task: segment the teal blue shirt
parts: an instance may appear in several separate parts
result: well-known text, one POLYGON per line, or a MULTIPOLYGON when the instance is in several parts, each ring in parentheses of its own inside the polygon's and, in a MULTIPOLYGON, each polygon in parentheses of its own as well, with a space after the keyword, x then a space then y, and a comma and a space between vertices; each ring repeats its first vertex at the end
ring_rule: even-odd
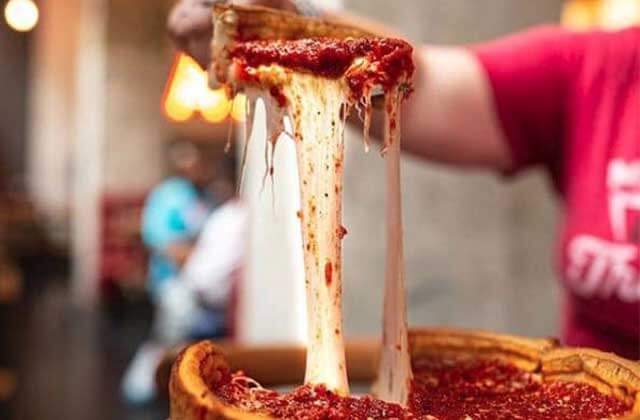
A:
POLYGON ((142 236, 145 243, 150 250, 149 273, 149 288, 152 294, 156 294, 165 282, 178 274, 178 267, 168 256, 165 251, 170 244, 177 242, 191 241, 196 238, 214 207, 214 201, 211 195, 200 193, 196 187, 188 180, 180 177, 172 177, 162 182, 149 194, 144 207, 142 221, 142 236))

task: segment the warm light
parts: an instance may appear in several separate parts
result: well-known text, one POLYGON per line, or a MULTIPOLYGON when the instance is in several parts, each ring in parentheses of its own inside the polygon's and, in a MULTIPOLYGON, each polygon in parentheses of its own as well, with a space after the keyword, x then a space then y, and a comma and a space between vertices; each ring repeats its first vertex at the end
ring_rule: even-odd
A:
POLYGON ((590 29, 597 26, 600 18, 601 4, 601 0, 572 0, 565 4, 562 18, 564 25, 571 29, 580 30, 590 29))
POLYGON ((582 30, 595 28, 618 29, 640 23, 640 0, 570 0, 565 5, 563 12, 563 23, 568 27, 572 29, 582 30))
POLYGON ((229 100, 224 89, 211 90, 208 86, 207 73, 198 66, 194 60, 183 54, 178 54, 172 72, 166 87, 163 102, 164 113, 169 119, 179 122, 187 121, 198 113, 208 122, 217 123, 224 121, 230 113, 236 121, 244 121, 244 109, 246 105, 244 95, 238 95, 234 101, 229 100))
POLYGON ((234 120, 238 122, 244 122, 246 117, 246 113, 247 99, 244 94, 237 94, 234 99, 231 111, 231 115, 234 120))
POLYGON ((231 107, 231 101, 228 99, 224 89, 219 89, 214 91, 208 90, 200 97, 199 105, 201 114, 207 121, 215 123, 223 121, 229 114, 231 107))
POLYGON ((39 12, 35 3, 31 0, 9 0, 5 7, 4 14, 5 14, 5 18, 9 26, 15 30, 21 32, 26 32, 32 30, 37 24, 39 17, 39 12))
POLYGON ((640 22, 640 0, 603 0, 603 6, 601 22, 603 27, 609 29, 619 29, 634 25, 640 22))

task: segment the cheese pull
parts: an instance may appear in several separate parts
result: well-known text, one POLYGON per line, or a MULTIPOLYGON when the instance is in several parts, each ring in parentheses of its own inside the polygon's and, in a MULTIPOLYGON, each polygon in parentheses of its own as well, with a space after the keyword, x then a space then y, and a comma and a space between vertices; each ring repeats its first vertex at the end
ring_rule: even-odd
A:
MULTIPOLYGON (((387 247, 382 355, 376 390, 379 396, 392 402, 406 403, 412 374, 409 360, 404 292, 400 179, 399 106, 408 94, 413 68, 412 47, 403 40, 372 37, 357 29, 262 8, 243 8, 216 6, 212 75, 215 81, 225 83, 232 91, 245 90, 248 94, 248 125, 258 97, 265 103, 267 122, 267 138, 265 142, 266 178, 274 173, 274 150, 281 134, 287 134, 296 144, 301 206, 297 214, 300 220, 303 247, 308 329, 305 385, 322 385, 343 397, 349 394, 342 321, 342 241, 347 232, 342 223, 342 205, 345 120, 356 108, 363 119, 366 145, 370 126, 375 92, 385 93, 386 133, 382 151, 387 163, 387 247), (291 130, 285 133, 284 118, 289 118, 291 130)), ((250 128, 244 134, 250 136, 250 128)))

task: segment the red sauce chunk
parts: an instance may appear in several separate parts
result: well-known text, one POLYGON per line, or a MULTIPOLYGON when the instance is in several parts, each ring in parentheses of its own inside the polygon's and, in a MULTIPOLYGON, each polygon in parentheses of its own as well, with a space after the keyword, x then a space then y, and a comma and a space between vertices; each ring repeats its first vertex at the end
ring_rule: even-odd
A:
POLYGON ((539 380, 537 375, 525 372, 512 365, 494 361, 446 362, 440 360, 422 359, 414 363, 414 379, 408 408, 367 397, 341 397, 321 386, 316 387, 304 386, 285 394, 264 389, 239 374, 235 375, 214 392, 226 404, 251 412, 269 415, 277 418, 311 420, 365 419, 432 420, 485 420, 508 419, 547 420, 591 420, 623 416, 631 411, 631 407, 613 397, 602 394, 589 385, 569 382, 556 382, 546 383, 539 380))
POLYGON ((386 90, 399 83, 402 78, 409 78, 414 72, 411 45, 402 40, 387 38, 353 38, 343 39, 320 38, 316 39, 265 41, 251 41, 238 43, 231 51, 231 55, 240 65, 239 77, 251 81, 250 73, 246 69, 267 65, 276 64, 297 71, 312 73, 317 76, 336 79, 346 75, 350 87, 356 98, 367 85, 381 86, 386 90), (360 70, 356 68, 350 69, 356 58, 362 58, 371 63, 360 70))
POLYGON ((327 287, 330 287, 332 283, 333 277, 333 266, 331 262, 327 262, 325 265, 325 280, 327 287))

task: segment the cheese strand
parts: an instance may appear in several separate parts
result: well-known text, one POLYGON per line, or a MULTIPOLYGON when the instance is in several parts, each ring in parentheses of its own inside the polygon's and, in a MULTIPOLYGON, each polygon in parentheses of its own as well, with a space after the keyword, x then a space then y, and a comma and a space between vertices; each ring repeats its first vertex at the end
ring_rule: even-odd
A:
POLYGON ((318 78, 304 74, 292 74, 290 83, 283 88, 289 100, 289 110, 296 142, 301 195, 301 221, 304 251, 304 259, 308 320, 308 341, 305 384, 322 385, 341 395, 348 395, 349 391, 346 369, 342 321, 342 238, 345 232, 342 226, 342 192, 344 149, 343 133, 344 123, 340 115, 347 101, 341 81, 318 78))
POLYGON ((387 93, 385 100, 385 125, 384 156, 386 167, 386 228, 387 232, 386 245, 385 278, 382 351, 377 380, 373 391, 378 398, 406 406, 413 377, 408 342, 403 244, 400 169, 400 124, 399 90, 395 88, 387 93))

